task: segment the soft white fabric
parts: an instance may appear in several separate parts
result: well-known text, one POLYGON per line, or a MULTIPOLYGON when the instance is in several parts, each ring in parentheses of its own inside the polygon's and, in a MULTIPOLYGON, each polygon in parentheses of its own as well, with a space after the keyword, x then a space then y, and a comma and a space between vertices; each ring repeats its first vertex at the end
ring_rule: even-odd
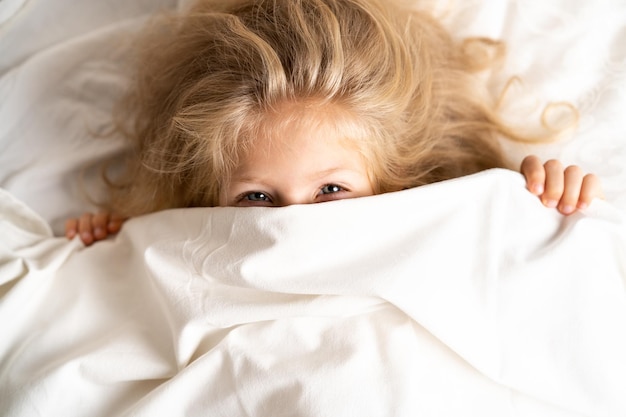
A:
POLYGON ((105 135, 110 129, 113 103, 119 98, 128 82, 125 56, 129 38, 145 23, 145 16, 175 2, 163 0, 122 1, 118 0, 76 2, 72 0, 29 0, 26 5, 13 19, 0 26, 0 186, 8 190, 44 216, 57 234, 62 233, 64 222, 70 216, 97 209, 91 200, 98 200, 102 193, 99 162, 120 153, 124 148, 118 138, 105 135))
POLYGON ((98 31, 108 27, 113 27, 123 21, 136 18, 161 10, 175 7, 177 0, 80 0, 0 0, 0 20, 0 74, 12 68, 25 63, 33 56, 58 47, 63 48, 70 45, 84 35, 98 31))
POLYGON ((545 208, 525 190, 520 174, 497 170, 462 179, 387 195, 322 204, 272 209, 211 208, 174 210, 131 220, 116 239, 84 249, 79 243, 51 237, 37 217, 8 194, 1 193, 3 238, 0 278, 5 294, 0 305, 0 405, 1 415, 132 416, 393 416, 626 416, 626 218, 622 212, 598 200, 587 212, 565 217, 545 208))
POLYGON ((20 9, 24 4, 26 0, 0 0, 0 25, 5 22, 12 18, 20 9))

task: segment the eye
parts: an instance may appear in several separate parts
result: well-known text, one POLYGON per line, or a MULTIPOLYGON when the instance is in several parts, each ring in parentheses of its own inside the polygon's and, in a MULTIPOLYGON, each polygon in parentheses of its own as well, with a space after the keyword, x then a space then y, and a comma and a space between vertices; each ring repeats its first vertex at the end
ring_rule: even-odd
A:
POLYGON ((340 192, 345 190, 341 187, 335 184, 327 184, 320 189, 320 194, 332 194, 340 192))
POLYGON ((273 206, 273 201, 270 195, 260 191, 246 191, 246 192, 239 194, 235 199, 232 205, 244 207, 261 206, 273 206))
POLYGON ((252 192, 242 196, 241 200, 245 200, 253 202, 271 202, 271 200, 268 195, 262 192, 252 192))
POLYGON ((325 202, 350 198, 350 190, 345 188, 342 186, 332 183, 330 183, 323 186, 319 189, 318 195, 315 202, 325 202))

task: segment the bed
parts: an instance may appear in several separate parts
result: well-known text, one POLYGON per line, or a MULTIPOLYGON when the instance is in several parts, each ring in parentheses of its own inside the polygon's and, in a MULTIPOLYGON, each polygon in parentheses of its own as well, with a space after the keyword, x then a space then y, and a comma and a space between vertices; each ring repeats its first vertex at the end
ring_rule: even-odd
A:
POLYGON ((111 107, 128 82, 124 66, 127 41, 152 12, 186 6, 174 0, 0 0, 0 416, 417 416, 626 416, 626 118, 626 3, 616 0, 593 1, 407 0, 433 10, 457 37, 484 36, 506 40, 509 53, 500 71, 486 75, 497 92, 515 75, 522 81, 510 88, 501 111, 511 122, 527 129, 548 102, 569 102, 580 111, 578 128, 556 143, 506 145, 513 163, 530 153, 578 165, 601 176, 606 198, 567 218, 543 206, 524 187, 524 181, 516 171, 495 170, 397 193, 325 204, 268 209, 206 208, 171 210, 131 219, 117 236, 87 248, 78 241, 60 237, 65 219, 91 209, 103 192, 94 163, 125 151, 120 139, 97 137, 109 127, 111 107))

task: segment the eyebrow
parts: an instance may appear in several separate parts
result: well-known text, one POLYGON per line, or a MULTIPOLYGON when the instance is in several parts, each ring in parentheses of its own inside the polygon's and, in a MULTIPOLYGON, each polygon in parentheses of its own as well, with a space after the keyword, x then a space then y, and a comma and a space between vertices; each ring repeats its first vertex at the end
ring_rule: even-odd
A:
POLYGON ((331 168, 317 173, 317 176, 320 177, 326 176, 339 171, 347 171, 354 172, 354 170, 353 169, 338 167, 334 167, 336 168, 331 168))
MULTIPOLYGON (((309 179, 315 180, 323 178, 335 173, 343 171, 353 173, 357 173, 354 169, 338 167, 334 167, 323 171, 317 172, 310 176, 309 179)), ((261 177, 249 176, 244 174, 239 176, 237 175, 233 176, 231 182, 257 183, 264 183, 264 179, 261 177)))

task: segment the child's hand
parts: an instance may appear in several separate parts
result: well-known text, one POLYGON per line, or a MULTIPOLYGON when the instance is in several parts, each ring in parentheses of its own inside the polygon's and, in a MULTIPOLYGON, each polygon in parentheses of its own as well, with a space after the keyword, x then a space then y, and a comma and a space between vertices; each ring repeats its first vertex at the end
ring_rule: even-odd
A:
POLYGON ((526 177, 527 187, 531 192, 539 197, 545 206, 558 209, 562 214, 569 215, 577 210, 586 208, 594 198, 604 198, 599 178, 593 174, 583 174, 580 167, 573 165, 566 168, 557 160, 550 160, 543 164, 537 156, 532 155, 525 157, 521 165, 521 173, 526 177))
POLYGON ((78 233, 83 243, 88 246, 97 241, 103 240, 110 234, 118 233, 123 223, 126 219, 107 212, 101 212, 96 214, 88 213, 83 214, 80 218, 75 218, 67 220, 65 226, 65 234, 68 239, 73 239, 78 233))

